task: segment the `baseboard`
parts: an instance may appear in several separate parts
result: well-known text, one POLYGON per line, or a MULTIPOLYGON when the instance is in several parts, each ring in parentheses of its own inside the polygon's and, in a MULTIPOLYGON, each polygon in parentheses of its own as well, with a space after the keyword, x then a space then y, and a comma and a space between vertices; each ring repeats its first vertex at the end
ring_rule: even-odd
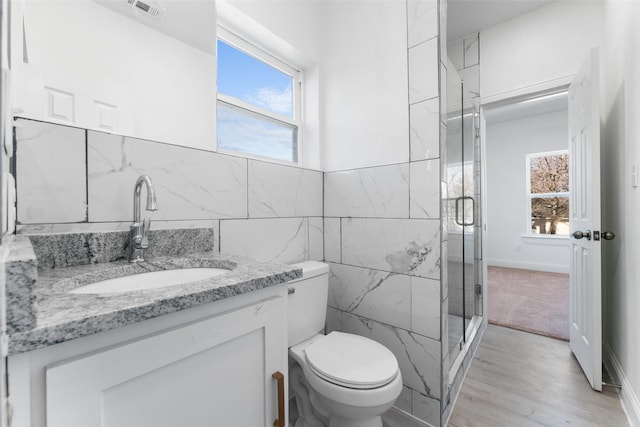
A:
POLYGON ((514 268, 538 271, 549 272, 562 273, 569 274, 569 265, 557 264, 533 263, 528 262, 524 261, 520 261, 496 259, 487 259, 487 265, 492 266, 508 268, 514 268))
POLYGON ((609 371, 621 385, 620 396, 622 405, 631 427, 640 427, 640 400, 624 372, 617 358, 608 344, 604 344, 604 362, 606 367, 609 371))

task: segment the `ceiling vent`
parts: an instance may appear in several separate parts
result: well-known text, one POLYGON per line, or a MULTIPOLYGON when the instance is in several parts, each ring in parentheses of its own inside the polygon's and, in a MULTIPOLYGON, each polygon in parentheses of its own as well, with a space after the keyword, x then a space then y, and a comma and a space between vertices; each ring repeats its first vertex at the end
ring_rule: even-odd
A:
POLYGON ((147 0, 143 1, 139 0, 126 0, 128 4, 134 8, 137 13, 147 16, 152 19, 157 20, 161 17, 165 10, 164 8, 152 2, 147 0))

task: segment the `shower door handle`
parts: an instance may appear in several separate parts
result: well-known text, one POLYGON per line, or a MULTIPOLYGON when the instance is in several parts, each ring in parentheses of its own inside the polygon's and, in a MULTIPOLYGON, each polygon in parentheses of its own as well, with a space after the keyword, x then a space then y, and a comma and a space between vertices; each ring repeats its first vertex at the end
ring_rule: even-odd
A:
POLYGON ((455 198, 455 221, 457 225, 462 226, 470 226, 475 224, 475 201, 473 197, 467 196, 455 198), (465 216, 465 210, 464 206, 465 200, 469 200, 471 203, 471 215, 470 222, 467 222, 465 216), (462 207, 459 205, 462 201, 462 207), (460 217, 460 213, 462 214, 460 217))

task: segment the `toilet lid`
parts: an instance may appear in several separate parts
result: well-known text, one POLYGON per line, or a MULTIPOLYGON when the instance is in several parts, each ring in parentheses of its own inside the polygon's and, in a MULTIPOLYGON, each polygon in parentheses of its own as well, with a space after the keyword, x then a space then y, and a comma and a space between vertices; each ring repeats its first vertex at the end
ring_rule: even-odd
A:
POLYGON ((332 332, 325 337, 308 346, 305 350, 307 363, 312 370, 319 376, 330 382, 347 387, 361 389, 368 389, 382 386, 394 379, 398 371, 397 361, 393 353, 384 346, 370 339, 360 336, 338 332, 332 332))

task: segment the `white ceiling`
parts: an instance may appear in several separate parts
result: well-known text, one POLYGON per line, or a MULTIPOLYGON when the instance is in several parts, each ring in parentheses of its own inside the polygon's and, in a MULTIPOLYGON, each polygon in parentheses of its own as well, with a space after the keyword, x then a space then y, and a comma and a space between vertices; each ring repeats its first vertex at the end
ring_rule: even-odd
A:
POLYGON ((447 41, 454 41, 468 35, 485 29, 552 2, 554 0, 447 0, 447 41))

